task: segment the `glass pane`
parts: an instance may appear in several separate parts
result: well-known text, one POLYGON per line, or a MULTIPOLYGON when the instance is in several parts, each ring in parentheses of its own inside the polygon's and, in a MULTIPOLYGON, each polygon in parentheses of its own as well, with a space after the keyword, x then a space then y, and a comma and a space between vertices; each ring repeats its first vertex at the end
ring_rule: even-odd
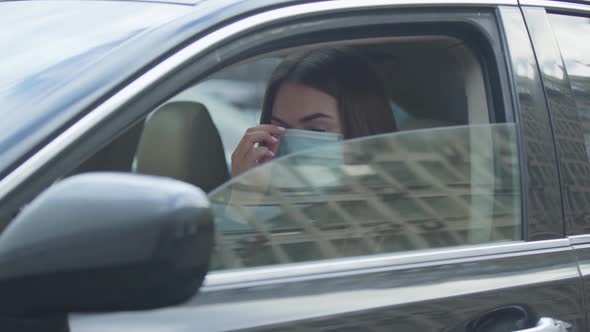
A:
POLYGON ((496 241, 517 240, 521 238, 519 173, 514 124, 497 124, 491 125, 461 126, 393 133, 328 144, 276 159, 233 179, 210 194, 216 218, 217 239, 212 268, 221 269, 289 263, 352 256, 463 245, 496 241))
POLYGON ((590 36, 590 18, 552 14, 550 14, 550 21, 557 39, 569 78, 577 105, 579 117, 583 127, 586 144, 586 150, 590 158, 590 44, 585 42, 585 38, 580 36, 590 36))

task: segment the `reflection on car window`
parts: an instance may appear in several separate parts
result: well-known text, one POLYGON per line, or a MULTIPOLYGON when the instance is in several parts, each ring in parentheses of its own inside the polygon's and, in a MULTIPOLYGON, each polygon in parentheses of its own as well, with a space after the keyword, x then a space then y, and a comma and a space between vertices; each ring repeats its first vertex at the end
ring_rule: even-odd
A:
POLYGON ((590 157, 590 45, 584 42, 580 43, 579 36, 586 36, 590 35, 590 18, 565 15, 550 14, 550 21, 560 48, 563 59, 578 109, 578 113, 584 132, 587 153, 590 157))
POLYGON ((520 188, 514 124, 496 124, 451 127, 386 134, 324 145, 280 158, 251 170, 233 179, 209 195, 215 212, 217 236, 212 269, 222 269, 290 263, 351 256, 366 255, 520 239, 520 188))

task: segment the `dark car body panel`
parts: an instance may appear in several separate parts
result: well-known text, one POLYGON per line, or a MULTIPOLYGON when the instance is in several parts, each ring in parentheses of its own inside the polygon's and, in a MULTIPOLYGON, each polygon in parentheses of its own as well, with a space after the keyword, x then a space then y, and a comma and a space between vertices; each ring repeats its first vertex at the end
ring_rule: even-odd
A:
POLYGON ((216 283, 216 279, 223 279, 223 273, 209 277, 209 283, 193 300, 177 308, 162 309, 147 313, 121 313, 110 315, 76 316, 71 319, 72 331, 91 331, 91 326, 100 326, 105 331, 123 331, 129 328, 147 329, 173 320, 178 331, 202 330, 207 331, 253 330, 258 331, 332 331, 336 330, 405 331, 466 331, 466 326, 491 310, 509 306, 527 304, 541 316, 558 316, 583 330, 585 322, 580 282, 572 248, 565 247, 560 249, 527 251, 516 254, 500 254, 416 264, 401 264, 369 269, 361 269, 321 275, 299 276, 295 272, 289 278, 263 280, 258 282, 216 283))

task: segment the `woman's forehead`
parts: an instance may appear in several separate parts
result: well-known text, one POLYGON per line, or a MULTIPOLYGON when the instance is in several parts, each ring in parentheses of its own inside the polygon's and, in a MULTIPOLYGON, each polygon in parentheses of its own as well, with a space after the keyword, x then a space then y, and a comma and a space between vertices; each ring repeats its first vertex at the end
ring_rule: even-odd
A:
POLYGON ((339 118, 338 113, 337 100, 328 94, 314 88, 302 84, 294 83, 285 83, 280 87, 274 100, 273 111, 273 115, 286 121, 296 121, 313 115, 317 113, 321 114, 325 114, 335 119, 339 118))

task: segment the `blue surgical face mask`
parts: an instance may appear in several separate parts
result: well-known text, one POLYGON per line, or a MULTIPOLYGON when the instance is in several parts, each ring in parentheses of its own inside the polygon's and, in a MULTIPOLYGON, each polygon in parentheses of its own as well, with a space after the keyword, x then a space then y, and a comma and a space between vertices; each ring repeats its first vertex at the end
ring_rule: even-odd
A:
POLYGON ((309 185, 312 184, 317 187, 336 185, 339 183, 339 176, 343 162, 342 145, 337 143, 342 140, 342 135, 334 133, 292 129, 287 129, 281 138, 279 147, 276 157, 291 155, 282 160, 271 163, 273 167, 272 182, 272 186, 276 188, 306 190, 310 189, 309 185), (294 170, 298 174, 293 174, 294 170))
POLYGON ((279 157, 296 152, 302 151, 303 150, 317 147, 327 143, 334 143, 342 140, 342 135, 340 134, 328 132, 321 132, 308 130, 292 129, 287 129, 280 139, 280 144, 276 156, 279 157))

